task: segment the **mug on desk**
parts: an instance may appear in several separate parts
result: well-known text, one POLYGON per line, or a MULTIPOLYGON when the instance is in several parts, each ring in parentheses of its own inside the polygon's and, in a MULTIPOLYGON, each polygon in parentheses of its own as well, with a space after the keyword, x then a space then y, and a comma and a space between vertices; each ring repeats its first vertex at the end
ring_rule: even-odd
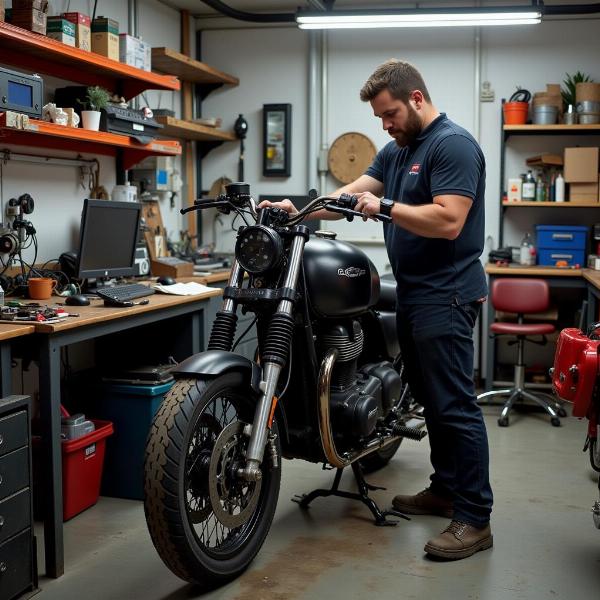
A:
POLYGON ((50 298, 57 284, 57 280, 50 278, 34 278, 30 277, 28 280, 28 289, 29 299, 45 300, 50 298))

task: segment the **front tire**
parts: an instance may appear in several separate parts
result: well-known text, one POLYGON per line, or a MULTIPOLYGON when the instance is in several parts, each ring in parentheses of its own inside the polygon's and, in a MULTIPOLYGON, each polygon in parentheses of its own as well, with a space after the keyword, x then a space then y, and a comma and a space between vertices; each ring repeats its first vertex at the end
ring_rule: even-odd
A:
POLYGON ((249 390, 240 373, 229 373, 210 380, 186 379, 178 380, 165 398, 155 418, 147 441, 145 465, 145 515, 152 540, 162 560, 170 570, 183 580, 198 584, 208 590, 232 580, 244 571, 259 551, 270 528, 277 503, 280 483, 280 467, 271 468, 263 461, 261 482, 251 483, 240 480, 234 474, 242 463, 248 439, 242 432, 243 424, 253 421, 254 406, 249 400, 249 390))

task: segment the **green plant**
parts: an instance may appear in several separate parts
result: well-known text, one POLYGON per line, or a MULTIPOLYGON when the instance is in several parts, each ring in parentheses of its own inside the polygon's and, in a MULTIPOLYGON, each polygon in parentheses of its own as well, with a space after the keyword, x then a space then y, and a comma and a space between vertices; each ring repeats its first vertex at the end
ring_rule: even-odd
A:
POLYGON ((590 76, 579 71, 572 75, 565 73, 566 79, 563 81, 564 87, 561 87, 561 94, 565 111, 566 111, 569 105, 576 106, 576 87, 577 83, 593 82, 590 76))
POLYGON ((86 101, 81 103, 83 104, 91 110, 99 111, 105 108, 108 104, 110 97, 109 91, 99 86, 89 86, 86 91, 86 101))

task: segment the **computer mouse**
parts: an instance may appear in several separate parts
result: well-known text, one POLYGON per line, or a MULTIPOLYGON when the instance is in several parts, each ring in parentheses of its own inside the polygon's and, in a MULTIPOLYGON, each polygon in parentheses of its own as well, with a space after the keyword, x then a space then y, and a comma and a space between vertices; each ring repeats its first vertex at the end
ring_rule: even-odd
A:
POLYGON ((79 294, 68 296, 65 299, 65 304, 72 306, 86 306, 90 304, 90 300, 86 296, 79 294))
POLYGON ((162 276, 158 277, 156 282, 159 284, 167 286, 171 285, 176 284, 176 280, 173 278, 169 276, 162 276))

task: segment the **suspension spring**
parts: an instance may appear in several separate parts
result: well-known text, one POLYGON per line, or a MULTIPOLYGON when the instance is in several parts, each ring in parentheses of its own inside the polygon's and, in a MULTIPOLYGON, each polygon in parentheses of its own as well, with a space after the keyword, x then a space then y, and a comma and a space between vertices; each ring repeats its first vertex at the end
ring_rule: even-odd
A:
POLYGON ((262 357, 263 362, 270 362, 278 364, 283 367, 286 363, 293 334, 294 320, 292 316, 286 313, 276 313, 273 317, 270 323, 262 357))
POLYGON ((231 351, 236 330, 237 324, 237 316, 235 313, 219 311, 214 320, 208 345, 208 350, 218 350, 231 351))

